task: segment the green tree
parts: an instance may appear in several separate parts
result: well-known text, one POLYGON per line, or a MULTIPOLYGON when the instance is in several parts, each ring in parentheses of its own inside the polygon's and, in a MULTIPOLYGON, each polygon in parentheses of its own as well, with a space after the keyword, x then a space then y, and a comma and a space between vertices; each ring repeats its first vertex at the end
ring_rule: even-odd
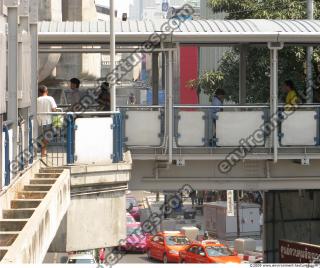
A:
MULTIPOLYGON (((208 6, 215 12, 224 12, 227 14, 226 19, 302 19, 306 18, 306 1, 294 0, 208 0, 208 6)), ((236 102, 238 99, 239 77, 239 49, 235 47, 224 54, 217 71, 210 71, 201 75, 198 80, 191 81, 190 86, 212 97, 216 89, 220 87, 224 88, 227 94, 231 96, 236 102), (208 84, 208 76, 210 80, 208 84)), ((247 103, 268 102, 269 98, 270 70, 270 55, 269 50, 265 47, 259 47, 249 46, 248 50, 247 65, 247 103)), ((290 47, 283 48, 279 53, 279 82, 283 81, 287 79, 293 79, 299 92, 305 91, 305 83, 306 75, 305 66, 306 50, 303 46, 290 47)), ((314 73, 315 78, 319 76, 319 68, 320 56, 319 49, 315 48, 313 57, 314 73)), ((316 19, 320 18, 320 0, 315 0, 314 3, 316 19)))

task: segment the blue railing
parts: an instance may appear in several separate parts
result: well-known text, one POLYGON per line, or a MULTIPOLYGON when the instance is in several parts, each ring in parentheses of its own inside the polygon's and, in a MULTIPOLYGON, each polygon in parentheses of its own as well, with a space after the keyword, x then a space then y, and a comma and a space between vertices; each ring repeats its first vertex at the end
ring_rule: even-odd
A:
POLYGON ((9 131, 8 127, 5 125, 4 124, 3 128, 5 144, 4 145, 4 159, 5 167, 4 165, 5 173, 5 186, 7 186, 10 184, 11 176, 10 168, 11 162, 10 164, 9 147, 10 149, 9 131))

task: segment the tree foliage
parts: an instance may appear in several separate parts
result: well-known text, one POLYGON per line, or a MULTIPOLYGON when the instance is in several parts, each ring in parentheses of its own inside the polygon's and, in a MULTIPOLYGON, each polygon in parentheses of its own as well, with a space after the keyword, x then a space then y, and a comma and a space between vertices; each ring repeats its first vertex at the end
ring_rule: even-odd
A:
MULTIPOLYGON (((208 5, 215 12, 226 12, 226 19, 306 19, 306 0, 238 0, 208 0, 208 5)), ((226 91, 227 95, 232 96, 234 101, 238 101, 239 75, 239 59, 240 57, 239 48, 235 46, 230 50, 226 52, 220 62, 220 65, 217 71, 209 71, 201 75, 198 80, 191 81, 189 85, 199 91, 201 90, 211 98, 217 88, 221 87, 226 91)), ((249 46, 247 54, 247 102, 252 103, 269 102, 270 74, 270 53, 267 47, 259 47, 249 46)), ((293 80, 297 86, 299 92, 305 91, 306 68, 306 48, 301 46, 287 46, 279 52, 279 82, 289 79, 293 80)), ((313 57, 314 73, 315 78, 319 76, 319 70, 320 54, 319 48, 315 48, 313 57)), ((320 18, 320 0, 314 0, 315 18, 320 18)))

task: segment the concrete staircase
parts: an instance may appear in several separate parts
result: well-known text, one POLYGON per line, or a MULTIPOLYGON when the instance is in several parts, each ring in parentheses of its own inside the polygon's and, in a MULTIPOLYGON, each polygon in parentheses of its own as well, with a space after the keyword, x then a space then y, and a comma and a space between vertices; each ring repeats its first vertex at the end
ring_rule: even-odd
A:
POLYGON ((49 168, 40 168, 38 173, 32 174, 31 179, 19 178, 13 187, 11 193, 8 189, 4 195, 0 196, 0 199, 7 201, 7 205, 2 206, 0 225, 0 263, 41 263, 47 251, 50 244, 53 239, 70 202, 70 175, 68 170, 49 168))

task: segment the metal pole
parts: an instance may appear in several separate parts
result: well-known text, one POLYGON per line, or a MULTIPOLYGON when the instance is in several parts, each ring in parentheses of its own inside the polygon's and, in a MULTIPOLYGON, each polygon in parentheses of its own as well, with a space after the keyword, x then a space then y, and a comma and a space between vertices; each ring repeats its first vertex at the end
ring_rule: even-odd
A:
MULTIPOLYGON (((17 135, 18 113, 18 98, 17 94, 18 80, 17 72, 18 74, 18 55, 17 57, 18 49, 18 10, 17 6, 9 6, 8 9, 8 96, 7 119, 13 122, 12 126, 13 136, 12 144, 13 152, 13 161, 17 160, 17 135)), ((17 171, 13 170, 9 171, 14 173, 17 171)))
POLYGON ((240 214, 239 198, 239 190, 237 190, 236 193, 236 202, 237 218, 237 238, 241 237, 240 236, 240 217, 239 212, 240 214))
POLYGON ((113 79, 109 81, 110 85, 110 89, 111 107, 111 111, 115 112, 116 110, 116 84, 115 74, 116 76, 115 67, 115 38, 114 25, 115 15, 114 0, 110 0, 110 64, 110 68, 113 79))
MULTIPOLYGON (((307 91, 306 89, 307 97, 307 103, 312 103, 313 101, 313 77, 312 73, 313 73, 312 63, 313 47, 309 46, 308 48, 307 46, 307 61, 306 65, 307 71, 307 75, 306 79, 307 79, 306 83, 307 91)), ((307 17, 309 20, 313 20, 313 0, 307 0, 307 17)))
POLYGON ((271 63, 272 69, 270 79, 272 89, 271 94, 271 115, 273 122, 274 127, 273 132, 273 146, 274 162, 275 164, 278 160, 278 126, 277 121, 278 101, 278 50, 276 49, 272 49, 271 52, 271 63))
POLYGON ((241 45, 240 48, 240 57, 239 76, 239 86, 240 84, 239 93, 239 102, 241 105, 245 105, 246 103, 246 85, 247 69, 246 62, 247 64, 246 58, 247 60, 247 46, 245 45, 241 45))
POLYGON ((170 51, 167 53, 169 54, 168 67, 168 108, 169 114, 168 112, 169 120, 169 124, 168 128, 169 136, 168 140, 169 146, 169 164, 173 163, 172 162, 173 144, 173 95, 172 88, 173 90, 172 75, 172 62, 173 64, 172 56, 172 52, 170 51))

